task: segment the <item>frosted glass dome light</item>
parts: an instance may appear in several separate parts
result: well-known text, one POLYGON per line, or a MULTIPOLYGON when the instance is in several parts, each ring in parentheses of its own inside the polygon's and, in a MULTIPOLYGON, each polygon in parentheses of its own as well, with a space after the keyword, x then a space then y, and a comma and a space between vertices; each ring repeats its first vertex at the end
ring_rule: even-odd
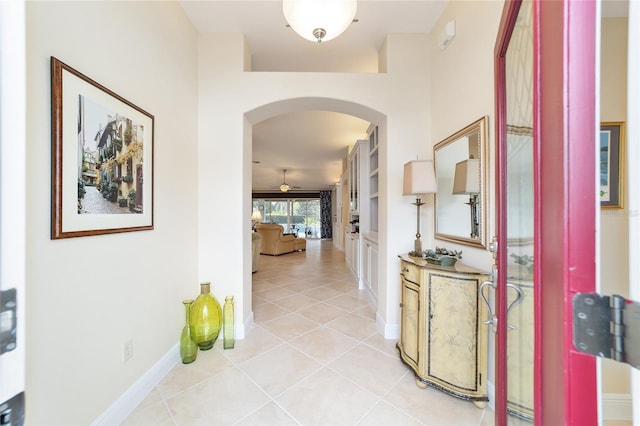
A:
POLYGON ((353 21, 357 10, 357 0, 283 0, 283 13, 287 22, 295 32, 307 40, 320 42, 332 40, 344 32, 353 21))

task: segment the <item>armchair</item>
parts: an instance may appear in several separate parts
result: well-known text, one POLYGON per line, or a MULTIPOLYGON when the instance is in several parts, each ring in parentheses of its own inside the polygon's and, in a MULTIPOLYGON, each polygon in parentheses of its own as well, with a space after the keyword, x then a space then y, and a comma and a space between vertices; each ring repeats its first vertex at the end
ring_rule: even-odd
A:
POLYGON ((261 254, 274 255, 278 255, 293 252, 294 250, 294 235, 283 235, 284 231, 283 227, 278 224, 256 224, 256 230, 262 237, 262 243, 261 254))

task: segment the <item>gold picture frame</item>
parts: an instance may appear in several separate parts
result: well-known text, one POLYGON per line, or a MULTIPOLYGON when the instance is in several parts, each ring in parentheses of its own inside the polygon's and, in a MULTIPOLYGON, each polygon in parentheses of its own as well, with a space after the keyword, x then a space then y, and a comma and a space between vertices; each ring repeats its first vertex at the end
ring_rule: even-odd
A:
POLYGON ((600 204, 602 209, 623 209, 624 193, 626 152, 625 151, 625 129, 624 122, 602 122, 600 127, 599 140, 599 164, 600 186, 599 190, 600 196, 600 204))
POLYGON ((153 162, 154 116, 55 58, 51 56, 52 124, 52 188, 51 239, 57 239, 153 229, 153 162))

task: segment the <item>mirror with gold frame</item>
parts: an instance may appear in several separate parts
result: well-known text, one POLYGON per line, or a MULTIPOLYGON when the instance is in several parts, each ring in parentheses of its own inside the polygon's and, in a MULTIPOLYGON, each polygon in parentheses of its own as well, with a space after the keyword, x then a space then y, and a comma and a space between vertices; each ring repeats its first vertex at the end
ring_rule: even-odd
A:
POLYGON ((434 146, 434 160, 436 177, 438 188, 435 197, 435 238, 456 243, 479 247, 486 247, 487 197, 487 117, 483 117, 453 134, 434 146))

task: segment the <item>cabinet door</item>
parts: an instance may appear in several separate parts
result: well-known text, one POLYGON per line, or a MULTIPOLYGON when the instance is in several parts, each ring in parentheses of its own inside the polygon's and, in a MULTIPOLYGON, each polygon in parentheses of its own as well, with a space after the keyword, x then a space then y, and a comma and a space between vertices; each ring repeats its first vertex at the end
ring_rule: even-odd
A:
POLYGON ((362 279, 366 289, 371 289, 371 259, 370 255, 371 249, 371 243, 364 239, 362 258, 362 279))
POLYGON ((402 293, 401 298, 402 302, 401 309, 401 330, 400 341, 405 357, 405 361, 412 365, 417 372, 419 357, 419 338, 421 329, 419 318, 419 288, 416 284, 406 281, 402 276, 402 293))
POLYGON ((352 241, 351 236, 349 232, 345 232, 345 256, 347 264, 348 264, 350 268, 352 264, 352 241))
POLYGON ((377 301, 378 291, 378 246, 375 244, 371 244, 369 254, 369 283, 370 289, 377 301))
POLYGON ((438 272, 427 273, 427 299, 429 320, 427 334, 428 359, 426 375, 429 379, 465 393, 474 393, 480 389, 480 380, 487 380, 479 377, 478 352, 479 339, 478 332, 479 311, 478 286, 478 279, 461 276, 454 276, 438 272))

